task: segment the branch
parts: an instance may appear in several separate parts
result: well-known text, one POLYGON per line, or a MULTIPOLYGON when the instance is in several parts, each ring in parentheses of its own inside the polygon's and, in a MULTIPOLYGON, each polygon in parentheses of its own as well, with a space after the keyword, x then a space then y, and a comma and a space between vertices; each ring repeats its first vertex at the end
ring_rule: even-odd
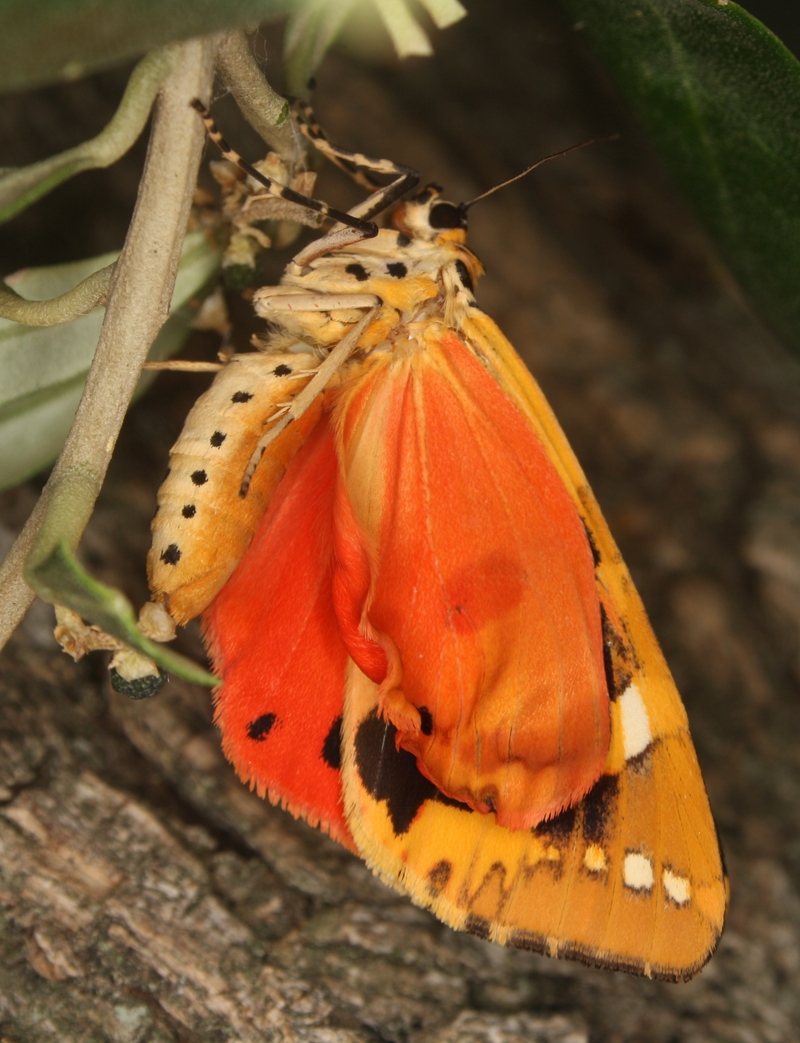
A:
POLYGON ((292 123, 288 118, 289 108, 286 99, 273 90, 252 54, 243 30, 233 30, 222 35, 217 52, 217 65, 219 73, 229 88, 245 118, 269 146, 285 160, 290 163, 296 159, 298 149, 297 136, 292 123))
POLYGON ((28 326, 49 327, 70 321, 90 311, 98 305, 106 302, 115 267, 115 263, 94 272, 68 291, 56 297, 45 300, 29 300, 22 297, 0 279, 0 317, 28 326))
POLYGON ((0 648, 5 643, 34 598, 22 577, 23 566, 28 558, 26 576, 61 542, 74 549, 88 520, 105 474, 120 428, 151 343, 167 316, 204 140, 202 125, 189 105, 191 97, 209 98, 213 69, 213 43, 208 39, 187 41, 172 47, 174 66, 161 91, 133 219, 115 273, 102 330, 84 392, 65 446, 36 508, 0 569, 3 602, 0 606, 0 648))

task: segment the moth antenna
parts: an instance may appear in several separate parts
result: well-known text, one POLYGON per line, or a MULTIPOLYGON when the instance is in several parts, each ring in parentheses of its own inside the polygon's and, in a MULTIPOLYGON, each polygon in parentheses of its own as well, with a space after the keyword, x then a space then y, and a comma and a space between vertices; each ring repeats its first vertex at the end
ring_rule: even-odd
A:
POLYGON ((273 196, 301 206, 320 214, 324 218, 343 224, 358 231, 362 238, 371 238, 377 235, 377 226, 371 221, 338 210, 321 201, 303 195, 286 186, 281 185, 258 170, 231 147, 222 135, 208 109, 196 98, 189 103, 198 113, 205 126, 209 136, 217 146, 225 159, 235 164, 265 188, 273 196))
POLYGON ((567 155, 571 153, 597 143, 619 140, 621 136, 618 132, 610 135, 599 136, 574 145, 544 157, 513 177, 493 187, 469 201, 460 205, 460 209, 465 211, 476 203, 490 196, 496 192, 525 177, 537 168, 550 161, 567 155))

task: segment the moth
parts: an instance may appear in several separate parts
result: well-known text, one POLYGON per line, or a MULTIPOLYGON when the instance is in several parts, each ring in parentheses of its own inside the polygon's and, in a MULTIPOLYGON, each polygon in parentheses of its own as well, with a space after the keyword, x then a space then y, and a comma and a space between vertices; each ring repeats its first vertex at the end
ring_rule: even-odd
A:
MULTIPOLYGON (((336 221, 333 231, 297 253, 278 285, 256 290, 253 305, 270 330, 256 352, 234 355, 189 414, 161 490, 148 565, 152 592, 179 624, 198 616, 220 684, 214 702, 224 750, 243 782, 358 853, 379 877, 451 926, 499 943, 653 978, 687 980, 705 964, 717 946, 727 909, 727 885, 715 827, 681 701, 633 583, 579 464, 540 389, 508 340, 475 301, 481 263, 466 245, 466 206, 448 202, 430 185, 395 206, 389 226, 378 228, 371 220, 417 183, 415 171, 335 147, 304 110, 300 127, 322 151, 370 186, 371 195, 346 215, 261 178, 264 189, 336 221), (376 188, 375 173, 393 178, 376 188)), ((196 102, 225 157, 240 162, 196 102)))

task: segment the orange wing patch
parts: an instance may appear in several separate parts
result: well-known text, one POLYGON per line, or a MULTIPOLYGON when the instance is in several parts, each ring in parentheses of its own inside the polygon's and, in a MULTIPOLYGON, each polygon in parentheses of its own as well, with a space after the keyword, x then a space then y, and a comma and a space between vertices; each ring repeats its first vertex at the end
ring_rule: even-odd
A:
MULTIPOLYGON (((590 548, 578 513, 540 443, 467 347, 440 324, 428 323, 417 341, 378 357, 340 392, 335 411, 342 478, 356 525, 340 537, 351 542, 361 537, 371 564, 371 590, 363 611, 363 626, 388 652, 388 674, 378 693, 378 712, 398 729, 397 744, 417 756, 421 769, 445 794, 483 812, 496 811, 498 821, 512 829, 526 828, 569 807, 587 793, 602 771, 608 751, 609 715, 601 623, 590 548)), ((351 642, 343 629, 352 659, 369 673, 360 656, 358 633, 351 642)))

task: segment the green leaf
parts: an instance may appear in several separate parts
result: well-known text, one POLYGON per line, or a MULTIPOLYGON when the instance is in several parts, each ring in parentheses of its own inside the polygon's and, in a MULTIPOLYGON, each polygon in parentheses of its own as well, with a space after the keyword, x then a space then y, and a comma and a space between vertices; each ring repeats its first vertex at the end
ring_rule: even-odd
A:
POLYGON ((46 557, 25 570, 26 582, 44 599, 54 604, 60 604, 72 609, 84 618, 148 656, 164 669, 191 682, 212 686, 219 683, 218 679, 195 663, 146 638, 140 633, 131 604, 119 591, 101 584, 85 571, 75 558, 66 543, 62 541, 54 547, 46 557))
POLYGON ((0 90, 22 89, 50 82, 74 79, 172 42, 239 26, 254 25, 284 16, 295 6, 295 0, 139 0, 54 0, 4 0, 0 5, 0 90))
POLYGON ((790 346, 800 348, 800 64, 770 31, 735 3, 712 0, 565 0, 566 4, 660 150, 678 186, 709 231, 722 256, 767 322, 790 346))
MULTIPOLYGON (((0 489, 9 488, 50 464, 57 457, 72 421, 94 353, 104 315, 100 307, 72 321, 55 327, 32 327, 0 319, 0 489)), ((186 236, 169 319, 151 349, 151 358, 160 359, 174 354, 182 344, 196 310, 189 302, 205 286, 219 265, 219 254, 203 232, 197 231, 186 236)), ((32 299, 47 299, 65 292, 95 270, 113 262, 118 255, 110 254, 84 261, 21 272, 7 280, 19 294, 32 299)), ((140 391, 153 377, 145 374, 140 385, 140 391)))

